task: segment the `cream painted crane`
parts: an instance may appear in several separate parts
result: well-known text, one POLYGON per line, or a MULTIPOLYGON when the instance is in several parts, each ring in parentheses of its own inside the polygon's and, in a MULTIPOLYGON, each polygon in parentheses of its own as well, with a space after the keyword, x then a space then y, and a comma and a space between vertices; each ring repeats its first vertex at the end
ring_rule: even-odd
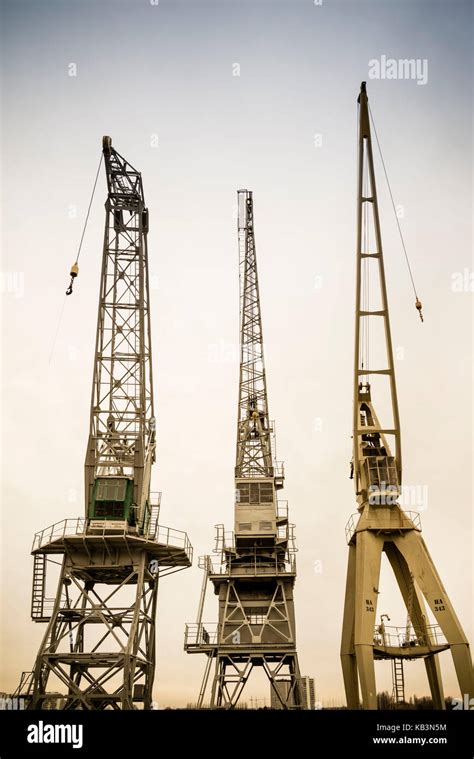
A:
MULTIPOLYGON (((362 82, 359 98, 356 294, 353 417, 353 458, 351 465, 359 512, 351 518, 346 529, 349 553, 341 649, 342 665, 348 708, 360 708, 359 681, 364 709, 377 709, 377 700, 374 659, 406 660, 420 658, 424 660, 435 709, 444 709, 444 701, 438 654, 447 649, 451 650, 461 693, 474 695, 471 657, 468 642, 423 539, 418 513, 404 511, 398 503, 402 484, 401 435, 385 274, 372 146, 369 108, 365 82, 362 82), (394 573, 410 617, 412 627, 389 628, 382 623, 376 627, 377 601, 382 551, 386 554, 394 573), (378 325, 381 346, 372 349, 373 337, 378 325), (429 606, 437 624, 429 624, 425 603, 429 606), (375 402, 380 410, 380 421, 375 409, 375 402), (369 297, 369 280, 373 287, 369 297)), ((417 296, 415 306, 421 314, 421 304, 417 296)))

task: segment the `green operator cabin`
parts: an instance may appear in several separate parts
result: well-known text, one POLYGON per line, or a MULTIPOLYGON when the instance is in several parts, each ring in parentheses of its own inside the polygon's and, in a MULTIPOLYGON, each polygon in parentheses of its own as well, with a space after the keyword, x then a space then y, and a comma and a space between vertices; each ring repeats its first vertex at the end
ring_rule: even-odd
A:
POLYGON ((118 477, 114 478, 106 477, 100 477, 95 480, 93 487, 91 501, 89 507, 89 519, 106 520, 121 520, 126 521, 131 525, 135 525, 135 511, 132 506, 133 500, 133 481, 125 477, 118 477))

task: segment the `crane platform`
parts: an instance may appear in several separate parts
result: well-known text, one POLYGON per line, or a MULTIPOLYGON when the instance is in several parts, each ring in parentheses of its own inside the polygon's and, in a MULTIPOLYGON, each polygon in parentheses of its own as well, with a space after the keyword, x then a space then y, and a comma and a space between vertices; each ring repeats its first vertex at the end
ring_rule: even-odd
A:
POLYGON ((98 550, 110 551, 114 549, 124 549, 129 552, 144 549, 163 566, 188 567, 192 565, 192 547, 186 533, 182 531, 159 525, 151 531, 140 534, 131 532, 130 526, 126 523, 119 527, 114 527, 106 521, 103 522, 103 529, 100 534, 95 527, 93 534, 87 531, 87 520, 83 518, 62 520, 35 534, 32 549, 32 554, 55 554, 81 552, 91 555, 98 550))
POLYGON ((443 634, 439 625, 427 625, 425 631, 417 634, 413 632, 407 636, 406 628, 387 626, 383 626, 382 631, 379 625, 375 630, 373 643, 374 659, 381 660, 405 659, 409 660, 423 658, 449 649, 449 644, 443 634))

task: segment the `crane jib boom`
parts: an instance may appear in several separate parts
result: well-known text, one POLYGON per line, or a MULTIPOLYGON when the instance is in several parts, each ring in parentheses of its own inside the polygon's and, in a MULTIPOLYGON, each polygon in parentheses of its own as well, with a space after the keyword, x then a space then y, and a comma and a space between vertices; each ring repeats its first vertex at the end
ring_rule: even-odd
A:
POLYGON ((90 415, 90 428, 85 464, 85 507, 90 529, 103 526, 104 519, 116 523, 128 523, 129 527, 140 532, 145 528, 149 517, 149 498, 151 467, 155 459, 155 428, 150 327, 148 259, 147 254, 148 212, 145 203, 141 174, 114 149, 110 137, 103 137, 103 154, 108 191, 105 207, 106 212, 90 415))

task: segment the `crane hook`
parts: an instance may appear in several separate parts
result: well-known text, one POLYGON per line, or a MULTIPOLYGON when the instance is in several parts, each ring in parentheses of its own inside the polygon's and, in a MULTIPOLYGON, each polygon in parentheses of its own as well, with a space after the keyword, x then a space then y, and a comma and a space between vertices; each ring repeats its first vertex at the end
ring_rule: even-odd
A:
POLYGON ((66 291, 66 295, 71 295, 73 291, 73 286, 75 278, 77 277, 79 272, 79 268, 77 262, 77 260, 72 266, 70 272, 70 274, 71 278, 70 283, 66 291))
POLYGON ((422 312, 422 304, 421 302, 417 297, 416 301, 415 306, 419 313, 419 315, 422 323, 424 320, 422 312))

